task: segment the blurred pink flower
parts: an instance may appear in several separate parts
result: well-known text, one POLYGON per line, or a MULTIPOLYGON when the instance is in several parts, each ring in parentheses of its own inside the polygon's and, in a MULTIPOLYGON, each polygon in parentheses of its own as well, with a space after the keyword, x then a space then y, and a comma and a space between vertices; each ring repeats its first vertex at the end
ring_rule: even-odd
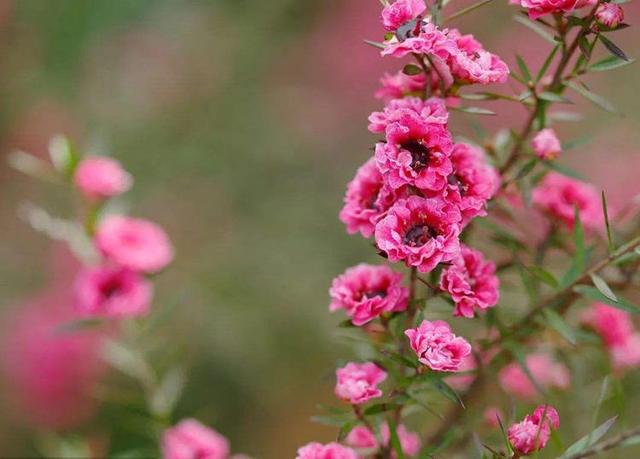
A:
POLYGON ((480 148, 464 143, 456 143, 453 148, 450 158, 453 168, 453 173, 447 177, 448 184, 445 190, 445 199, 454 204, 460 209, 463 226, 467 224, 470 220, 478 216, 485 216, 487 203, 500 188, 500 177, 496 169, 488 164, 484 153, 480 148))
POLYGON ((312 442, 298 449, 296 459, 360 459, 356 452, 349 448, 334 442, 324 445, 316 442, 312 442))
POLYGON ((474 371, 477 367, 476 357, 472 354, 468 354, 463 360, 458 370, 459 373, 447 377, 446 382, 454 389, 462 391, 467 389, 472 384, 476 377, 474 371), (470 374, 463 374, 468 373, 470 374))
POLYGON ((634 327, 629 313, 602 303, 595 303, 592 307, 585 312, 582 318, 583 322, 591 327, 600 335, 606 346, 611 347, 625 343, 628 337, 634 333, 634 327))
MULTIPOLYGON (((358 426, 351 430, 345 441, 346 444, 354 448, 365 449, 380 448, 374 433, 366 427, 362 426, 358 426)), ((408 431, 404 424, 399 424, 396 430, 403 453, 409 457, 413 457, 417 455, 421 447, 421 441, 419 435, 413 432, 408 431)), ((390 437, 389 425, 384 421, 380 427, 380 434, 383 446, 389 445, 390 437)), ((392 457, 397 457, 393 453, 392 457)))
POLYGON ((406 309, 409 292, 407 287, 402 286, 402 274, 396 273, 387 266, 377 266, 365 264, 360 264, 346 270, 343 274, 334 279, 329 293, 332 299, 329 310, 334 311, 344 309, 351 318, 354 325, 361 326, 387 312, 401 311, 406 309))
POLYGON ((550 437, 551 429, 557 429, 559 426, 559 417, 557 412, 554 407, 542 405, 537 407, 533 414, 525 417, 522 422, 512 425, 508 430, 508 438, 515 451, 519 454, 523 455, 527 455, 537 450, 543 449, 546 445, 550 437), (542 418, 544 414, 545 419, 542 418))
POLYGON ((144 315, 148 313, 153 291, 153 285, 138 273, 125 268, 104 266, 102 267, 86 267, 78 274, 75 284, 76 309, 81 315, 118 318, 144 315))
POLYGON ((344 205, 340 212, 339 217, 342 222, 347 226, 347 232, 350 234, 361 233, 363 237, 368 238, 374 233, 375 225, 387 210, 388 206, 384 206, 384 202, 379 199, 380 193, 383 186, 383 178, 379 171, 374 158, 370 158, 367 162, 360 167, 352 181, 347 186, 347 190, 344 199, 344 205))
POLYGON ((391 74, 386 72, 380 80, 381 87, 375 93, 375 97, 382 100, 387 103, 394 99, 399 99, 414 93, 424 91, 426 84, 426 77, 423 72, 416 75, 408 75, 401 71, 391 74))
POLYGON ((499 427, 499 420, 504 420, 503 414, 499 408, 492 406, 486 408, 483 414, 483 420, 486 425, 491 428, 495 428, 499 427))
POLYGON ((443 270, 440 283, 440 288, 450 294, 455 304, 454 316, 473 318, 476 309, 485 310, 496 305, 499 299, 499 280, 495 273, 495 263, 486 260, 481 252, 461 244, 460 256, 454 260, 451 266, 443 270))
POLYGON ((405 330, 405 334, 410 341, 411 347, 418 356, 419 361, 433 370, 438 371, 459 371, 465 358, 471 353, 471 346, 464 338, 454 335, 451 331, 449 324, 443 321, 435 321, 431 322, 424 320, 417 328, 405 330))
MULTIPOLYGON (((531 375, 538 385, 543 389, 548 389, 555 388, 565 390, 569 388, 570 384, 570 374, 568 369, 564 364, 556 362, 546 353, 529 354, 525 360, 526 365, 531 375)), ((516 397, 526 399, 534 399, 538 394, 538 390, 518 362, 513 362, 502 369, 499 374, 499 380, 502 387, 506 392, 516 397)))
POLYGON ((596 18, 597 22, 609 28, 615 28, 624 21, 624 12, 623 8, 619 5, 614 3, 601 3, 598 7, 596 13, 596 18))
POLYGON ((113 197, 128 191, 132 184, 132 178, 130 174, 125 171, 117 160, 106 157, 91 156, 84 159, 79 163, 74 176, 74 181, 79 190, 89 199, 95 200, 113 197))
POLYGON ((581 221, 586 229, 595 230, 599 229, 604 221, 600 201, 600 197, 592 185, 570 178, 555 172, 550 172, 532 192, 532 202, 551 217, 559 220, 571 229, 573 228, 575 215, 574 208, 577 207, 581 221))
POLYGON ((229 445, 227 439, 217 432, 194 419, 186 419, 179 422, 177 425, 166 430, 163 435, 161 445, 163 459, 190 459, 194 458, 205 459, 227 459, 229 455, 229 445))
POLYGON ((345 442, 348 446, 359 449, 370 449, 379 447, 378 441, 374 433, 370 429, 366 427, 361 425, 353 428, 345 438, 345 442))
POLYGON ((381 369, 376 364, 368 362, 360 364, 351 362, 336 371, 336 380, 335 393, 337 397, 352 404, 361 404, 367 402, 368 400, 382 396, 382 391, 376 386, 386 379, 387 373, 381 369))
POLYGON ((554 130, 550 128, 546 128, 539 131, 533 138, 531 142, 532 147, 535 153, 540 159, 547 160, 554 160, 559 156, 562 150, 561 144, 554 130))
POLYGON ((530 19, 534 20, 544 15, 554 13, 567 13, 586 6, 595 4, 595 0, 510 0, 510 4, 518 4, 528 10, 528 14, 530 19))
POLYGON ((453 260, 458 254, 460 250, 459 239, 460 228, 458 224, 460 217, 459 211, 438 198, 427 199, 416 196, 411 196, 407 199, 401 199, 389 210, 387 215, 376 226, 375 237, 378 247, 392 262, 403 261, 409 266, 415 266, 421 272, 427 272, 433 270, 439 263, 453 260))
POLYGON ((104 334, 95 330, 63 331, 60 327, 76 319, 71 307, 72 299, 69 289, 55 288, 29 301, 3 320, 7 327, 2 340, 2 368, 12 400, 20 407, 19 413, 38 426, 56 430, 76 427, 90 419, 95 412, 96 402, 91 393, 93 387, 107 369, 99 355, 104 334))
POLYGON ((611 346, 609 350, 614 368, 617 372, 640 367, 640 333, 635 333, 626 337, 624 342, 611 346))
POLYGON ((381 20, 385 29, 389 31, 394 31, 404 24, 417 18, 426 10, 426 6, 423 0, 397 0, 384 8, 381 14, 381 20))
POLYGON ((135 271, 148 272, 156 272, 167 266, 173 258, 173 248, 166 234, 162 228, 154 223, 141 219, 137 219, 121 216, 107 216, 98 226, 95 237, 95 244, 102 254, 109 260, 117 264, 135 271))

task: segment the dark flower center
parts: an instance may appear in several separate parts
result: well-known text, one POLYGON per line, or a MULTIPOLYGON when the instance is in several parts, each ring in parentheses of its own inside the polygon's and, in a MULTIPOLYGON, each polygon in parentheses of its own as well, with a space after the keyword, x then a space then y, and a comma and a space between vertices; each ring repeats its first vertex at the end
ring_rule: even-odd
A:
POLYGON ((447 180, 450 185, 455 186, 457 187, 461 196, 463 196, 467 193, 469 189, 469 185, 462 180, 458 175, 452 174, 448 176, 447 180))
POLYGON ((365 292, 363 296, 369 299, 377 297, 379 297, 383 298, 387 296, 387 292, 383 290, 376 290, 378 291, 373 291, 365 292))
POLYGON ((108 299, 114 296, 120 292, 122 288, 121 284, 117 278, 113 277, 101 283, 99 287, 100 292, 102 296, 106 299, 108 299))
POLYGON ((407 150, 411 153, 412 159, 411 168, 416 171, 419 171, 428 166, 429 160, 429 148, 421 143, 414 141, 409 142, 401 145, 403 149, 407 150))
POLYGON ((410 228, 405 234, 403 240, 404 244, 415 247, 421 246, 425 244, 430 240, 438 236, 438 232, 430 226, 425 224, 418 224, 410 228))
POLYGON ((396 30, 395 35, 397 39, 401 42, 405 41, 406 39, 418 36, 420 34, 422 25, 422 18, 420 15, 419 17, 406 23, 402 25, 396 30))

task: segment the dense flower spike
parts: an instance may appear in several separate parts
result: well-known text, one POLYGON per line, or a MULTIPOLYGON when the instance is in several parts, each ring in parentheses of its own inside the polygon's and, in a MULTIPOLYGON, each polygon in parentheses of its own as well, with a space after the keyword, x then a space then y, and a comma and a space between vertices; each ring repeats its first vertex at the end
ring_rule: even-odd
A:
POLYGON ((340 212, 339 218, 347 227, 347 233, 354 234, 359 232, 366 238, 370 237, 373 233, 377 222, 384 214, 390 204, 385 207, 384 200, 380 199, 380 193, 384 184, 382 176, 377 167, 375 159, 371 158, 363 165, 358 170, 353 180, 348 184, 346 194, 344 200, 344 206, 340 212))
POLYGON ((525 417, 522 422, 512 425, 508 430, 508 438, 514 450, 521 455, 527 455, 544 448, 549 440, 551 432, 559 427, 559 417, 557 411, 553 407, 546 405, 542 405, 537 407, 533 414, 525 417))
POLYGON ((477 41, 471 34, 463 35, 456 29, 452 29, 448 31, 447 37, 455 41, 457 50, 448 57, 447 61, 451 74, 458 83, 463 84, 479 84, 502 83, 508 79, 509 72, 508 66, 497 56, 485 50, 480 42, 477 41))
POLYGON ((333 281, 330 291, 331 298, 330 311, 344 309, 351 318, 354 325, 360 326, 365 324, 385 313, 406 310, 409 290, 401 285, 403 275, 393 272, 388 266, 377 266, 361 264, 347 270, 333 281))
MULTIPOLYGON (((526 366, 537 385, 543 389, 548 389, 555 388, 565 390, 570 387, 570 372, 564 364, 556 362, 546 353, 529 354, 525 360, 526 366)), ((513 362, 501 370, 499 374, 499 380, 501 385, 506 392, 516 397, 524 399, 532 399, 539 395, 539 391, 525 372, 519 362, 513 362)))
POLYGON ((334 442, 324 445, 316 442, 312 442, 298 449, 296 459, 360 459, 356 452, 350 448, 346 447, 334 442))
POLYGON ((546 128, 537 133, 532 140, 531 144, 535 153, 540 159, 547 160, 554 160, 559 156, 562 150, 561 144, 554 130, 550 128, 546 128))
POLYGON ((132 184, 133 180, 130 174, 125 171, 117 160, 108 157, 90 156, 80 161, 75 172, 74 181, 79 190, 89 199, 94 200, 98 200, 113 197, 128 191, 132 184))
POLYGON ((424 320, 418 328, 405 330, 405 334, 410 341, 411 347, 417 355, 419 361, 433 370, 438 371, 459 371, 466 357, 470 355, 471 351, 471 346, 464 338, 454 335, 451 331, 449 324, 443 321, 435 321, 431 322, 424 320))
POLYGON ((495 264, 491 261, 486 261, 482 253, 461 244, 460 256, 454 260, 452 265, 442 272, 440 288, 450 294, 455 304, 454 315, 469 318, 474 317, 476 309, 485 310, 496 305, 499 298, 499 280, 495 274, 495 264))
POLYGON ((335 393, 337 397, 352 404, 359 404, 366 403, 368 400, 382 396, 382 392, 377 386, 386 379, 387 373, 381 369, 376 364, 368 362, 360 364, 351 362, 336 371, 336 380, 335 393))
POLYGON ((118 318, 144 315, 148 313, 153 291, 152 285, 139 274, 126 268, 116 267, 86 267, 79 273, 75 283, 76 309, 80 315, 118 318))
POLYGON ((462 220, 462 226, 464 226, 475 217, 486 215, 487 202, 493 197, 500 187, 500 178, 497 171, 487 163, 485 155, 481 149, 464 143, 459 143, 454 145, 450 159, 453 166, 453 173, 447 177, 448 184, 445 193, 446 200, 456 205, 460 209, 462 220))
POLYGON ((417 18, 425 12, 426 6, 423 0, 396 0, 395 2, 385 7, 382 11, 381 18, 384 28, 389 31, 394 31, 396 30, 405 24, 417 18))
POLYGON ((217 432, 194 419, 185 419, 175 426, 168 429, 164 432, 162 439, 162 449, 163 459, 190 459, 194 458, 211 459, 228 459, 229 455, 229 445, 227 440, 217 432))
POLYGON ((457 256, 460 250, 460 246, 458 237, 460 232, 459 222, 461 217, 458 209, 437 198, 427 199, 411 195, 408 199, 401 199, 390 209, 386 217, 379 222, 376 228, 375 237, 378 247, 392 262, 403 261, 409 266, 415 266, 420 272, 432 271, 439 263, 451 261, 457 256))
POLYGON ((555 172, 549 172, 542 181, 533 191, 532 196, 533 203, 547 213, 554 219, 558 219, 571 229, 574 225, 575 213, 574 208, 578 209, 581 221, 585 228, 595 230, 602 226, 603 218, 600 202, 600 197, 594 187, 588 184, 565 176, 555 172))
POLYGON ((598 23, 612 29, 614 29, 620 24, 624 21, 624 12, 621 6, 615 3, 601 3, 598 7, 596 11, 596 19, 598 23))
POLYGON ((156 272, 167 266, 173 258, 173 248, 165 232, 156 224, 145 220, 119 216, 109 216, 100 223, 97 229, 95 237, 95 244, 102 254, 109 260, 117 264, 135 271, 146 272, 156 272))
POLYGON ((386 126, 386 142, 376 143, 375 156, 379 168, 388 184, 394 189, 407 185, 411 185, 423 190, 438 192, 444 189, 447 183, 447 177, 452 171, 452 167, 449 157, 453 146, 451 136, 448 130, 440 124, 432 123, 421 114, 412 110, 403 110, 395 120, 386 126))

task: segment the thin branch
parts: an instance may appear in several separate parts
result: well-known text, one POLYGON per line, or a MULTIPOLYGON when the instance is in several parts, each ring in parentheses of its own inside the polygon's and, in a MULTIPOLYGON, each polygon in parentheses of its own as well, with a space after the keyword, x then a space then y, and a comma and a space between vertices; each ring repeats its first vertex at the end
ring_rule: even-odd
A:
POLYGON ((598 443, 592 447, 571 456, 567 459, 581 459, 600 454, 608 450, 618 447, 627 440, 633 437, 640 435, 640 426, 636 426, 636 427, 622 433, 608 440, 598 443))

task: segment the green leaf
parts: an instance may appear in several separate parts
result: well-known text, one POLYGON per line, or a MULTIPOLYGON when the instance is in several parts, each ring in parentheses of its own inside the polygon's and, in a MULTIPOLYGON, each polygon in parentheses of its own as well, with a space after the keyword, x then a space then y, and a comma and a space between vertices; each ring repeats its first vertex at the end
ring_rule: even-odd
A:
POLYGON ((536 33, 544 39, 553 44, 553 45, 557 45, 557 43, 551 34, 550 34, 538 24, 520 16, 514 16, 514 20, 519 23, 523 25, 536 33))
POLYGON ((591 274, 591 278, 594 285, 601 293, 612 301, 617 302, 618 300, 616 296, 604 279, 596 274, 591 274))
POLYGON ((53 164, 55 169, 67 178, 72 177, 79 162, 79 156, 69 139, 61 135, 57 135, 52 138, 49 144, 49 155, 53 164))
POLYGON ((576 270, 579 272, 583 272, 585 268, 586 262, 586 257, 583 226, 581 221, 579 209, 576 205, 574 208, 574 238, 575 250, 574 259, 576 270))
POLYGON ((531 73, 522 57, 517 54, 515 55, 517 64, 520 70, 522 75, 527 82, 531 82, 533 79, 531 73))
POLYGON ((445 19, 445 22, 448 22, 452 20, 462 16, 474 10, 483 6, 488 3, 494 0, 481 0, 477 2, 454 13, 445 19))
POLYGON ((400 405, 393 403, 378 403, 380 404, 375 404, 368 407, 364 410, 364 415, 367 416, 373 415, 393 410, 402 405, 400 405))
POLYGON ((593 71, 597 72, 610 70, 625 66, 634 62, 635 62, 635 59, 631 59, 625 60, 613 55, 611 55, 602 60, 599 61, 588 68, 589 71, 593 71))
POLYGON ((464 403, 460 397, 457 392, 441 379, 433 379, 429 381, 435 389, 452 402, 457 403, 463 408, 465 408, 464 403))
POLYGON ((406 75, 417 75, 422 73, 422 69, 418 66, 413 64, 406 64, 403 69, 403 73, 406 75))
POLYGON ((584 176, 578 172, 569 167, 559 163, 555 161, 544 161, 544 166, 561 174, 569 177, 584 181, 584 176))
POLYGON ((567 98, 561 95, 552 92, 546 91, 543 92, 537 95, 538 98, 546 101, 553 102, 569 104, 573 104, 573 102, 567 98))
POLYGON ((570 327, 560 315, 552 309, 547 308, 543 310, 543 312, 547 324, 570 343, 575 346, 577 341, 576 334, 572 327, 570 327))
POLYGON ((583 437, 569 447, 559 459, 568 459, 584 450, 601 439, 609 430, 615 422, 618 416, 616 416, 606 421, 588 435, 583 437))
POLYGON ((373 47, 380 49, 385 49, 385 45, 382 43, 377 42, 369 40, 364 40, 365 43, 373 47))
POLYGON ((623 60, 628 61, 629 59, 623 51, 617 45, 603 35, 601 34, 597 36, 602 42, 607 49, 615 56, 623 60))
POLYGON ((608 250, 611 255, 615 250, 615 245, 613 239, 609 217, 607 202, 606 197, 604 189, 601 194, 601 198, 606 230, 607 236, 608 246, 608 250))
POLYGON ((578 42, 580 50, 582 54, 588 62, 589 58, 590 59, 592 50, 589 42, 585 36, 581 35, 579 38, 578 42))
POLYGON ((550 65, 558 50, 560 46, 560 44, 556 44, 553 48, 550 53, 545 60, 543 64, 539 70, 537 75, 536 78, 536 82, 539 82, 544 76, 550 65))
POLYGON ((580 285, 575 287, 574 286, 574 291, 584 297, 590 300, 604 303, 622 310, 635 314, 640 314, 640 307, 637 306, 631 303, 619 296, 617 297, 617 301, 614 301, 603 294, 596 288, 584 285, 580 285))
POLYGON ((608 112, 615 113, 617 112, 611 103, 601 96, 594 93, 583 87, 572 82, 567 82, 566 85, 587 99, 600 108, 608 112))
POLYGON ((394 419, 389 419, 388 422, 390 437, 390 445, 393 449, 397 458, 400 459, 405 459, 404 451, 403 451, 402 447, 397 431, 397 425, 394 419))
POLYGON ((492 116, 497 114, 496 113, 490 110, 478 107, 457 107, 453 108, 454 110, 466 113, 480 115, 488 115, 492 116))
POLYGON ((102 326, 105 322, 103 319, 89 318, 87 319, 81 319, 61 324, 55 328, 55 334, 66 334, 88 329, 95 328, 102 326))
POLYGON ((151 394, 151 398, 149 402, 151 412, 159 416, 165 417, 170 415, 179 399, 185 386, 186 380, 186 376, 183 368, 176 367, 169 370, 165 375, 155 392, 151 394))

